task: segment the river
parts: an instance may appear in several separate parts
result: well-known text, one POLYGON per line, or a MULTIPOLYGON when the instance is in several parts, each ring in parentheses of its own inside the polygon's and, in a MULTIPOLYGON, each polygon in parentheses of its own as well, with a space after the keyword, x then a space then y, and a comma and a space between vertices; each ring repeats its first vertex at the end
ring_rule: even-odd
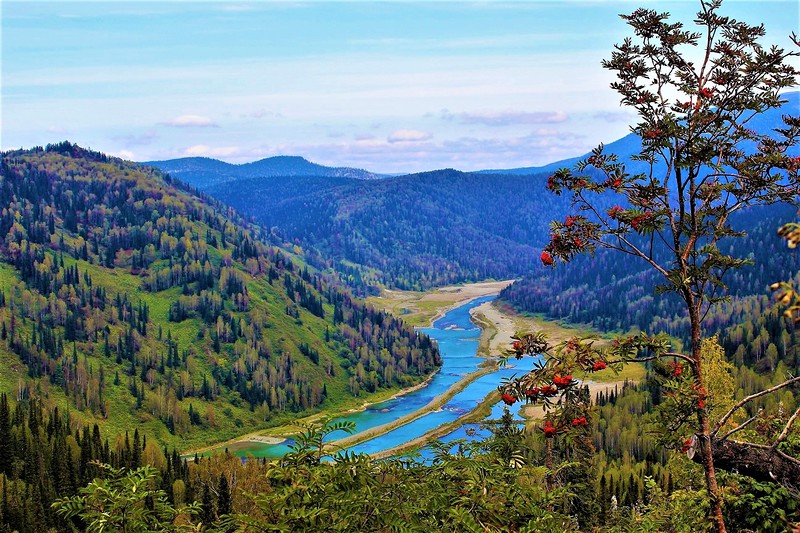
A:
MULTIPOLYGON (((451 310, 434 322, 432 327, 419 330, 437 341, 442 358, 442 366, 426 386, 388 401, 373 405, 363 411, 338 418, 333 421, 352 421, 355 425, 357 433, 389 423, 419 410, 462 380, 469 374, 476 371, 486 359, 477 355, 481 330, 471 321, 470 310, 497 297, 484 296, 476 299, 451 310)), ((349 448, 352 452, 372 454, 390 449, 415 439, 442 425, 456 420, 473 409, 506 378, 529 371, 534 363, 535 358, 526 358, 520 361, 512 360, 513 364, 480 377, 456 394, 440 409, 431 411, 412 421, 395 429, 349 448)), ((289 452, 290 440, 280 444, 268 444, 249 442, 229 446, 230 451, 239 455, 252 455, 256 457, 277 457, 289 452)), ((467 436, 463 426, 441 440, 447 441, 467 436)), ((502 405, 496 405, 490 418, 498 418, 502 413, 502 405)), ((330 435, 330 439, 338 439, 346 435, 342 432, 330 435)), ((517 415, 518 403, 514 410, 517 415)))

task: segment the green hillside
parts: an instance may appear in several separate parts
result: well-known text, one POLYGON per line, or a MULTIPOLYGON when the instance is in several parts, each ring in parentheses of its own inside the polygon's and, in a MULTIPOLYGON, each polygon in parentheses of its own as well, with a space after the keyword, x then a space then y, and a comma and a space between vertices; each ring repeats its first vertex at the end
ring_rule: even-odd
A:
POLYGON ((266 244, 257 228, 247 225, 228 207, 178 189, 160 171, 92 152, 66 142, 41 148, 3 153, 0 178, 0 390, 19 400, 35 396, 102 424, 107 435, 120 434, 135 427, 169 445, 187 447, 225 439, 323 408, 341 408, 363 402, 367 394, 416 384, 440 364, 438 351, 426 336, 418 335, 398 320, 362 304, 279 248, 266 244))

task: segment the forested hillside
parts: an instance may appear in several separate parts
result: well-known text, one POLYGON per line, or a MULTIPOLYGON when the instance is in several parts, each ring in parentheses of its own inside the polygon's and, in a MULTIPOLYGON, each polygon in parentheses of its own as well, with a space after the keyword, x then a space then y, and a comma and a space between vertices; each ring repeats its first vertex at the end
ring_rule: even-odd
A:
POLYGON ((162 443, 203 443, 237 435, 322 406, 341 406, 366 393, 412 385, 436 369, 440 361, 435 345, 394 318, 364 305, 282 251, 263 242, 260 230, 245 225, 234 211, 213 200, 180 191, 160 172, 65 143, 3 154, 0 169, 0 360, 0 389, 21 401, 35 396, 101 422, 112 436, 136 425, 162 443))
MULTIPOLYGON (((686 319, 681 313, 681 306, 673 294, 655 294, 659 281, 656 273, 646 268, 642 261, 624 260, 618 255, 599 249, 594 256, 581 256, 557 269, 550 269, 538 275, 525 278, 504 290, 501 297, 522 311, 544 314, 551 318, 588 324, 605 331, 621 330, 636 327, 644 331, 664 331, 678 338, 685 339, 688 334, 686 319)), ((730 240, 730 245, 726 247, 733 255, 752 261, 751 265, 728 273, 725 279, 730 297, 764 296, 768 294, 768 285, 779 280, 788 280, 800 272, 800 257, 787 251, 784 242, 777 235, 777 228, 795 219, 797 210, 791 205, 780 204, 773 206, 752 208, 733 217, 732 226, 748 233, 744 237, 730 240)), ((723 304, 711 312, 707 320, 708 331, 713 332, 724 322, 720 316, 729 317, 728 306, 723 304)))
POLYGON ((376 181, 318 178, 260 178, 238 182, 238 187, 210 187, 206 192, 253 217, 257 222, 290 240, 297 239, 302 245, 312 247, 331 260, 349 284, 377 283, 407 289, 421 289, 459 282, 516 277, 537 268, 533 260, 537 244, 544 241, 551 214, 566 208, 566 203, 558 200, 545 202, 541 195, 547 176, 506 176, 466 174, 449 169, 376 181))

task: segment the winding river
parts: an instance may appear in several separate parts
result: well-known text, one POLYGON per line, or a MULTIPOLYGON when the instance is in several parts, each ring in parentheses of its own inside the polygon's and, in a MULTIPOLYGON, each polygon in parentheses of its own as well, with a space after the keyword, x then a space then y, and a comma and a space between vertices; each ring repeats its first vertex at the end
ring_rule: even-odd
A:
MULTIPOLYGON (((469 374, 476 371, 486 359, 477 355, 481 330, 471 321, 470 310, 497 297, 486 296, 478 298, 451 310, 434 322, 433 327, 420 329, 438 343, 443 362, 442 367, 426 386, 396 398, 371 406, 365 410, 339 418, 333 421, 352 421, 357 433, 392 422, 403 416, 416 412, 455 385, 469 374)), ((473 409, 505 379, 532 369, 534 358, 526 358, 476 379, 455 395, 440 409, 429 412, 406 424, 349 448, 352 452, 372 454, 390 449, 415 439, 446 423, 453 422, 473 409)), ((281 444, 241 443, 229 447, 230 451, 242 456, 249 454, 258 457, 278 457, 288 452, 291 440, 281 444)), ((466 428, 463 426, 441 439, 446 441, 467 436, 466 428)), ((502 405, 496 405, 490 418, 498 418, 502 413, 502 405)), ((330 439, 338 439, 345 435, 341 432, 330 435, 330 439)))

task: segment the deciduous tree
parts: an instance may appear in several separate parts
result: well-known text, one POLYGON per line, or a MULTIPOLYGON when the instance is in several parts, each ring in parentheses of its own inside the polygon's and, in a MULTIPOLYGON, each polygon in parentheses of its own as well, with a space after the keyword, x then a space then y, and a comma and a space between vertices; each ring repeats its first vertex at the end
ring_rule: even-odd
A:
MULTIPOLYGON (((751 25, 720 14, 721 0, 701 1, 693 31, 670 19, 669 14, 643 8, 622 16, 635 34, 617 46, 603 66, 617 75, 612 87, 622 96, 621 103, 636 112, 639 121, 631 128, 641 139, 641 151, 628 163, 605 151, 602 145, 571 169, 561 169, 548 179, 548 188, 556 194, 570 194, 576 213, 551 224, 551 240, 540 257, 546 267, 598 249, 612 250, 643 262, 661 275, 660 291, 675 293, 683 301, 691 329, 690 344, 686 353, 673 351, 665 337, 640 335, 618 339, 610 349, 599 351, 587 339, 573 339, 554 349, 540 336, 523 337, 515 344, 514 354, 548 352, 545 362, 529 375, 504 386, 504 392, 554 405, 559 413, 569 412, 575 383, 558 384, 577 367, 588 371, 618 362, 669 358, 682 384, 677 388, 689 405, 698 458, 703 465, 710 502, 710 517, 717 531, 725 531, 716 467, 736 468, 755 477, 789 484, 800 474, 800 461, 781 451, 781 442, 799 414, 795 412, 778 438, 767 444, 738 442, 730 438, 748 423, 724 431, 725 424, 743 407, 758 397, 800 382, 800 377, 789 376, 783 383, 743 399, 713 421, 710 416, 708 373, 702 355, 702 322, 711 307, 725 298, 724 274, 747 264, 747 260, 727 254, 731 240, 744 235, 730 224, 730 214, 751 206, 798 201, 800 158, 789 155, 800 137, 800 117, 786 115, 783 126, 767 133, 752 129, 759 115, 782 105, 781 91, 796 85, 799 71, 791 65, 799 51, 760 45, 765 33, 764 25, 751 25), (553 386, 558 389, 556 395, 542 395, 543 388, 553 386)), ((796 34, 789 37, 794 46, 800 45, 796 34)))

